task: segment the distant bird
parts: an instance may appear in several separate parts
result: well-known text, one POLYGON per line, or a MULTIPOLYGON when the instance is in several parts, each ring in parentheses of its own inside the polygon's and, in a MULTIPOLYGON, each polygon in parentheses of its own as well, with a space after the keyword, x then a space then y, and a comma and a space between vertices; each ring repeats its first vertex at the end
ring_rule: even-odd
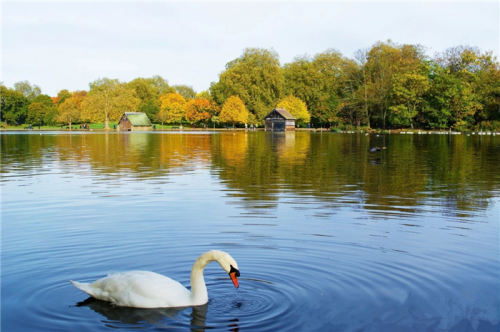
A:
POLYGON ((376 152, 381 151, 381 148, 379 147, 373 147, 369 149, 369 152, 376 152))

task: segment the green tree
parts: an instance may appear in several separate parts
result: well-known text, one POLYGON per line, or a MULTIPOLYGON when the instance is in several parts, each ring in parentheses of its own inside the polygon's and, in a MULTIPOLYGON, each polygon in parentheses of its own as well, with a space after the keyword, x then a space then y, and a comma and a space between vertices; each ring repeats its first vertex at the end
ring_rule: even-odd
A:
POLYGON ((27 115, 27 109, 29 105, 29 101, 22 93, 6 87, 2 85, 0 86, 1 98, 1 120, 5 122, 5 126, 8 123, 19 125, 18 124, 24 123, 27 115))
POLYGON ((403 45, 400 49, 400 55, 396 70, 393 75, 391 80, 392 84, 392 97, 391 116, 390 121, 392 125, 409 127, 413 128, 414 124, 414 120, 419 112, 421 112, 425 101, 424 97, 430 86, 430 67, 422 47, 418 45, 403 45))
POLYGON ((243 102, 239 97, 235 96, 231 96, 225 102, 220 113, 220 121, 224 123, 230 123, 234 125, 237 124, 243 124, 248 122, 248 118, 249 114, 243 102))
POLYGON ((53 101, 50 96, 41 94, 33 99, 28 107, 27 117, 26 121, 31 124, 40 124, 50 122, 52 122, 50 116, 53 113, 51 112, 54 107, 53 101))
POLYGON ((14 90, 23 94, 30 101, 36 97, 41 94, 41 90, 39 86, 35 85, 31 85, 30 82, 25 80, 26 81, 21 81, 14 84, 14 90))
POLYGON ((174 85, 173 87, 177 93, 181 94, 184 98, 186 101, 190 101, 192 99, 196 98, 196 93, 192 86, 184 85, 174 85))
POLYGON ((210 96, 210 92, 209 90, 206 90, 202 91, 198 93, 197 93, 195 98, 202 98, 207 99, 211 101, 213 101, 213 99, 211 95, 210 96))
POLYGON ((150 78, 137 78, 127 83, 128 87, 134 90, 136 94, 136 96, 140 99, 140 103, 138 107, 138 110, 147 114, 150 119, 154 119, 159 110, 160 106, 159 99, 159 90, 154 79, 150 78))
POLYGON ((243 102, 251 113, 255 115, 256 119, 262 122, 264 117, 276 104, 281 99, 283 90, 283 77, 278 55, 274 50, 270 50, 255 48, 247 48, 240 57, 226 64, 226 70, 220 74, 218 82, 211 85, 210 92, 213 98, 219 105, 223 105, 230 96, 238 96, 243 102))
POLYGON ((305 102, 294 96, 290 95, 282 100, 277 106, 277 108, 281 108, 285 109, 297 119, 297 124, 305 124, 309 123, 311 118, 306 106, 305 102))
POLYGON ((307 56, 297 57, 291 64, 285 64, 284 69, 285 91, 288 95, 292 94, 297 97, 306 102, 309 111, 313 122, 320 123, 325 123, 330 122, 336 118, 342 98, 343 90, 347 81, 347 77, 344 68, 348 60, 335 50, 331 49, 318 54, 313 59, 307 56))
POLYGON ((90 91, 88 92, 88 96, 83 103, 82 118, 94 122, 104 122, 105 129, 109 129, 109 121, 117 121, 125 111, 135 111, 141 102, 139 98, 136 97, 136 92, 125 84, 120 82, 116 79, 103 78, 90 83, 90 91))

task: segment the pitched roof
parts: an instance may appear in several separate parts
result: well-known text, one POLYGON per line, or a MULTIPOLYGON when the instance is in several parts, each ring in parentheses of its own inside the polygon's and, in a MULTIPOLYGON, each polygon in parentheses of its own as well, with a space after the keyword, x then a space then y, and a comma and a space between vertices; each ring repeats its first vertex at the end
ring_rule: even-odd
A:
POLYGON ((276 109, 277 112, 281 114, 284 118, 288 120, 292 120, 297 119, 286 110, 284 109, 276 109))
POLYGON ((277 108, 270 112, 265 118, 266 118, 272 113, 276 111, 278 113, 284 118, 287 120, 295 120, 297 119, 286 110, 284 109, 279 109, 277 108))
POLYGON ((145 113, 141 112, 125 112, 125 114, 133 126, 150 126, 152 125, 149 119, 145 113))

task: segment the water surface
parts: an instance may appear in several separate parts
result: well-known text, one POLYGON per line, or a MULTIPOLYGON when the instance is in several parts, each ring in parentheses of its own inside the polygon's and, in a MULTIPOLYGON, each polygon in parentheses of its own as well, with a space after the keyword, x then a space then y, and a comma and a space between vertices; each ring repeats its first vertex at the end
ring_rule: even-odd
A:
POLYGON ((500 137, 455 135, 369 135, 298 132, 275 134, 261 132, 183 133, 1 133, 1 331, 60 331, 130 329, 192 331, 499 331, 500 311, 499 221, 500 217, 500 137), (229 252, 238 262, 241 272, 240 289, 235 289, 228 277, 215 262, 205 270, 210 302, 202 307, 152 310, 115 307, 106 302, 94 301, 68 283, 68 279, 89 282, 105 276, 108 272, 141 269, 163 273, 189 287, 190 268, 200 253, 214 248, 229 252), (367 151, 373 146, 387 147, 376 153, 367 151))

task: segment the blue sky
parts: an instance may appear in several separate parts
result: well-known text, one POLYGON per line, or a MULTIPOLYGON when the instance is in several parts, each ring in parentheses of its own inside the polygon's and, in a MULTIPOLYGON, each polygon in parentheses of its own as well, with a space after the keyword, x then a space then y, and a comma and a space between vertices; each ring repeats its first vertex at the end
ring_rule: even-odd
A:
POLYGON ((129 81, 135 78, 159 75, 168 80, 170 84, 189 84, 197 91, 206 90, 224 69, 226 63, 240 56, 246 47, 272 48, 278 53, 282 64, 293 61, 294 57, 306 54, 313 56, 333 47, 349 58, 357 49, 369 47, 378 41, 390 40, 402 44, 421 44, 427 47, 430 56, 449 47, 468 44, 499 55, 500 6, 499 2, 373 2, 271 3, 259 2, 247 3, 231 2, 211 3, 145 2, 101 2, 2 2, 2 67, 0 81, 9 87, 24 79, 41 87, 43 93, 53 96, 62 89, 75 90, 88 90, 88 84, 99 78, 106 77, 129 81))

